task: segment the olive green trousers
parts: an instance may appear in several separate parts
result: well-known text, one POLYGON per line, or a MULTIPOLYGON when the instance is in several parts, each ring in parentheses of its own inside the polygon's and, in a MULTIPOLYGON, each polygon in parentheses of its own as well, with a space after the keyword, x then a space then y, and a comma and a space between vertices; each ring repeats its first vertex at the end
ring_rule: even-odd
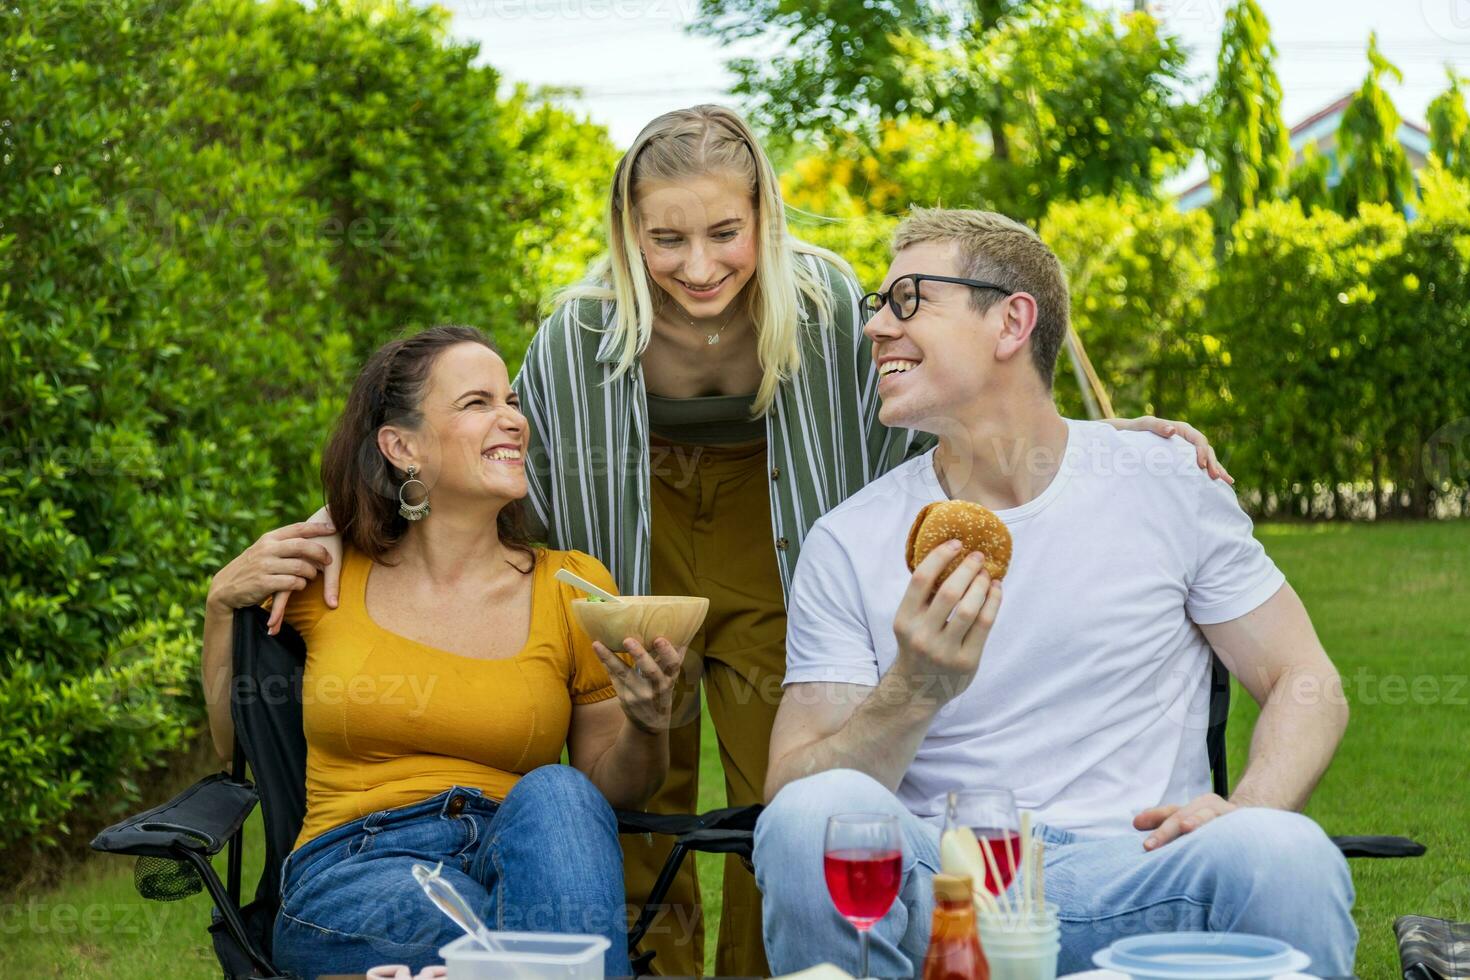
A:
MULTIPOLYGON (((654 594, 706 596, 711 600, 706 622, 690 644, 675 701, 668 777, 646 810, 666 813, 695 812, 698 808, 701 721, 700 684, 719 745, 728 806, 761 803, 768 762, 769 742, 785 670, 785 606, 772 538, 766 448, 764 442, 731 447, 682 446, 655 439, 651 447, 652 507, 651 579, 654 594)), ((749 867, 736 855, 726 855, 715 973, 725 976, 767 976, 759 892, 749 867)), ((656 952, 652 971, 661 976, 696 976, 704 973, 703 920, 695 861, 689 856, 640 948, 656 952)), ((623 836, 627 893, 630 904, 641 908, 671 847, 671 838, 623 836)))

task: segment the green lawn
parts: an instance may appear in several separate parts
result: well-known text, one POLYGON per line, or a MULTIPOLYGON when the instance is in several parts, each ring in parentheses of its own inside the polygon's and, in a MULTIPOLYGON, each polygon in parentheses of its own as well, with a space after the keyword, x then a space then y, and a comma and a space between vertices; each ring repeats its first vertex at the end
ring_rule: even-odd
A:
MULTIPOLYGON (((1304 600, 1322 640, 1343 677, 1352 713, 1346 737, 1307 810, 1331 834, 1381 833, 1411 836, 1429 847, 1424 858, 1402 860, 1353 860, 1357 895, 1356 918, 1361 935, 1357 971, 1366 980, 1400 975, 1392 924, 1397 915, 1418 913, 1470 921, 1470 731, 1470 521, 1437 524, 1331 525, 1263 525, 1257 534, 1304 600)), ((1237 688, 1230 730, 1231 773, 1242 771, 1256 706, 1237 688)))
MULTIPOLYGON (((1321 636, 1342 672, 1353 713, 1348 735, 1308 811, 1331 833, 1385 833, 1412 836, 1429 846, 1429 854, 1417 860, 1352 862, 1358 893, 1357 918, 1362 935, 1357 972, 1366 980, 1398 975, 1391 924, 1395 916, 1413 911, 1470 920, 1470 778, 1470 755, 1464 750, 1470 731, 1470 521, 1453 523, 1364 526, 1264 525, 1258 534, 1303 597, 1321 636)), ((60 888, 0 899, 0 975, 145 980, 218 976, 205 938, 209 903, 201 896, 168 905, 144 902, 133 891, 129 861, 99 856, 67 875, 60 888)), ((1231 729, 1232 774, 1242 771, 1255 706, 1238 689, 1231 729)), ((717 751, 706 717, 701 807, 724 804, 717 751)), ((710 927, 707 961, 713 963, 713 923, 718 921, 720 857, 698 856, 710 927)), ((259 866, 247 859, 247 881, 253 882, 259 866)), ((251 846, 247 856, 259 862, 259 846, 251 846)))

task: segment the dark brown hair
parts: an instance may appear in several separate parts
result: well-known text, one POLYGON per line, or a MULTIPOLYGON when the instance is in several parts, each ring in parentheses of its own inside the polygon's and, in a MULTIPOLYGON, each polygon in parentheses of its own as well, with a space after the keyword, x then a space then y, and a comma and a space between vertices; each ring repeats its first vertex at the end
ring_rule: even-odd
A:
MULTIPOLYGON (((332 520, 347 543, 378 562, 402 539, 410 523, 399 514, 398 489, 408 476, 391 464, 378 447, 377 432, 385 423, 414 428, 422 424, 421 405, 435 360, 447 349, 462 343, 476 343, 498 353, 492 341, 479 330, 470 326, 441 325, 383 345, 368 360, 354 382, 344 410, 322 456, 321 475, 332 520)), ((521 501, 510 501, 497 516, 497 530, 502 544, 529 557, 534 568, 535 551, 530 542, 521 501)))

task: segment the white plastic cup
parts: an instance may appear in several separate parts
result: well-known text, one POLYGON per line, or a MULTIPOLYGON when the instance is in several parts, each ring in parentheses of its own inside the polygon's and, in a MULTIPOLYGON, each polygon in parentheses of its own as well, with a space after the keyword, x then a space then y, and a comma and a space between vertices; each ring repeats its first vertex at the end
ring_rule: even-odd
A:
POLYGON ((991 980, 1056 980, 1060 946, 1060 931, 1057 906, 1048 902, 1044 909, 1035 910, 1030 916, 1019 919, 1002 915, 998 916, 982 912, 977 916, 981 945, 989 966, 991 980))

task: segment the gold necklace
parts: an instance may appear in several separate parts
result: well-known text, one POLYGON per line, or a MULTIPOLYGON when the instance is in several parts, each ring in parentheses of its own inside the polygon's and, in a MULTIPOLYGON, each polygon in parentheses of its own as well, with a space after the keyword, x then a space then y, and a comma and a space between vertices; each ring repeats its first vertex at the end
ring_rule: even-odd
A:
MULTIPOLYGON (((731 309, 725 320, 712 335, 706 331, 706 346, 712 346, 718 344, 720 340, 720 335, 733 319, 738 309, 737 300, 731 300, 731 309)), ((702 330, 695 321, 678 303, 674 301, 674 306, 691 327, 702 330)))

